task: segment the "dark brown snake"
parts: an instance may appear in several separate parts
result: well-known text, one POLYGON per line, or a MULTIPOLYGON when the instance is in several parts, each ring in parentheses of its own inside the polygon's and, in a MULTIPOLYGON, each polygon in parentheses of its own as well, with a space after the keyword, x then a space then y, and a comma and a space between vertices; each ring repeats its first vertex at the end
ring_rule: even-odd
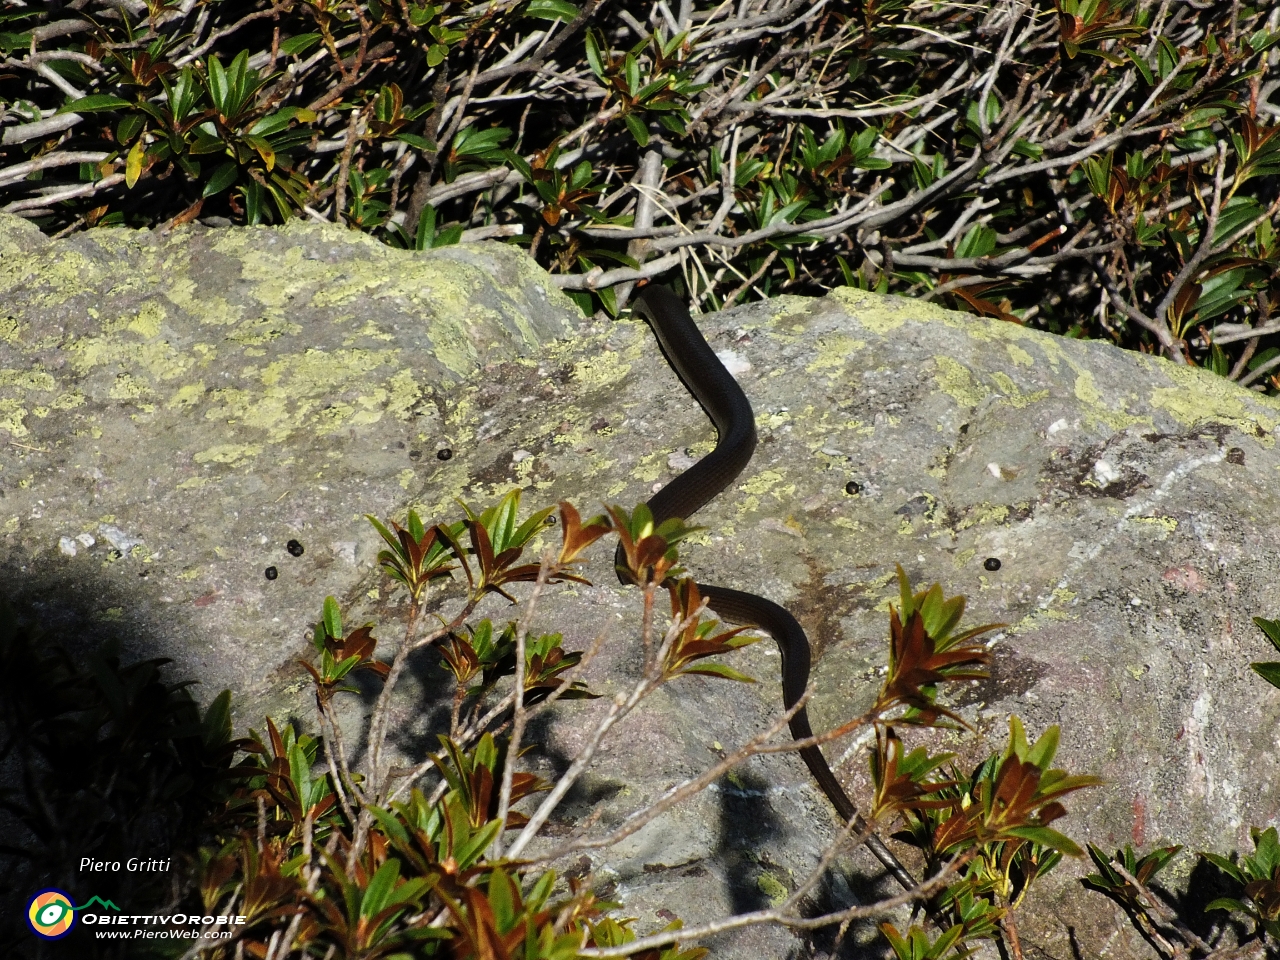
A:
MULTIPOLYGON (((745 393, 704 339, 681 300, 665 287, 649 285, 639 291, 632 311, 649 322, 667 360, 692 396, 700 403, 719 431, 714 450, 665 486, 647 502, 655 525, 675 516, 686 520, 731 484, 751 460, 756 444, 755 418, 745 393)), ((794 617, 781 606, 757 595, 700 582, 696 585, 712 611, 730 622, 763 630, 773 638, 780 652, 784 704, 788 710, 805 694, 810 670, 810 647, 806 634, 794 617)), ((856 830, 864 829, 864 821, 834 775, 817 744, 798 750, 823 792, 846 822, 852 819, 856 830)), ((915 881, 874 833, 867 839, 870 850, 906 890, 916 887, 915 881)), ((796 741, 813 737, 806 710, 802 707, 790 719, 790 730, 796 741)), ((625 570, 625 557, 620 543, 614 562, 625 570)))

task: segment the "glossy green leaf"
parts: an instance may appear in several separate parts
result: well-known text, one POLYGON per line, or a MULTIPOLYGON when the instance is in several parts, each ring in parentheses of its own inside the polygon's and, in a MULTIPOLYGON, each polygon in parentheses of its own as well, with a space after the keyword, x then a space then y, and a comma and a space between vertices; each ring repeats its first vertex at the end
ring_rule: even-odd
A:
POLYGON ((435 142, 427 138, 415 134, 407 133, 398 133, 395 138, 425 152, 437 152, 438 148, 435 142))
POLYGON ((295 36, 282 41, 279 46, 280 52, 288 56, 299 56, 306 53, 322 40, 322 35, 318 33, 308 33, 295 36))
POLYGON ((563 20, 567 22, 573 21, 580 13, 579 8, 566 0, 531 0, 524 14, 529 17, 548 20, 563 20))
POLYGON ((628 129, 637 143, 641 147, 647 147, 649 140, 649 135, 645 124, 634 114, 629 113, 624 116, 624 121, 628 129))
POLYGON ((236 182, 238 175, 238 166, 233 162, 228 162, 219 166, 210 177, 203 189, 202 196, 206 198, 218 194, 236 182))
POLYGON ((130 102, 114 95, 106 94, 95 94, 78 99, 64 105, 57 110, 59 114, 71 112, 80 113, 87 113, 121 109, 131 106, 130 102))

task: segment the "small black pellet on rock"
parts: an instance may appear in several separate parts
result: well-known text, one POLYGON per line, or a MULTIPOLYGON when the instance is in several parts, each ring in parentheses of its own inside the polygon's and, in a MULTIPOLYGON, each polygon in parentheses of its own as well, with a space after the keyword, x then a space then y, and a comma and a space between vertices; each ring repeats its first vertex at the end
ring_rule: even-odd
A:
POLYGON ((854 495, 860 492, 861 488, 860 484, 855 481, 849 481, 844 488, 847 495, 854 495))
POLYGON ((438 450, 436 455, 439 460, 444 461, 450 460, 453 455, 453 451, 449 448, 443 448, 438 450))
POLYGON ((304 550, 304 546, 296 539, 290 539, 287 544, 286 547, 289 554, 295 557, 303 556, 304 550))
POLYGON ((996 571, 1000 569, 1001 565, 1001 561, 997 558, 992 557, 986 559, 984 563, 984 568, 988 571, 996 571))
POLYGON ((274 581, 278 576, 278 572, 276 566, 270 566, 265 569, 265 578, 274 581))

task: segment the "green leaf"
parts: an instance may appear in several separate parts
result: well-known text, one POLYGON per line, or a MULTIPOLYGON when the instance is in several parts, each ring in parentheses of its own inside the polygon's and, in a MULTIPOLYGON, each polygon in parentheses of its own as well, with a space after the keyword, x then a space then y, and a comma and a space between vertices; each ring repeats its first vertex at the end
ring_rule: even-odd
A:
POLYGON ((238 174, 238 166, 233 162, 228 162, 219 166, 212 174, 202 191, 202 197, 206 198, 220 193, 236 181, 238 174))
POLYGON ((467 841, 455 849, 454 855, 460 869, 464 869, 472 864, 490 845, 502 829, 502 822, 496 819, 489 822, 467 841))
POLYGON ((60 114, 69 112, 84 113, 121 109, 131 106, 131 102, 110 94, 96 94, 81 98, 64 105, 56 112, 60 114))
POLYGON ((211 99, 216 108, 224 114, 228 113, 225 108, 228 103, 230 92, 227 74, 216 55, 212 55, 207 61, 208 87, 211 99))
POLYGON ((1280 835, 1274 826, 1262 832, 1256 828, 1251 829, 1256 848, 1255 854, 1251 859, 1255 867, 1255 879, 1269 879, 1274 875, 1276 867, 1280 864, 1280 835))
POLYGON ((1257 218, 1264 212, 1260 203, 1252 197, 1244 196, 1236 196, 1226 203, 1220 213, 1212 242, 1217 245, 1239 229, 1257 218))
POLYGON ((1254 53, 1260 53, 1280 42, 1280 31, 1270 32, 1265 29, 1261 29, 1251 35, 1248 42, 1254 53))
POLYGON ((322 37, 320 33, 308 33, 289 38, 281 42, 279 48, 280 52, 288 56, 302 55, 321 41, 322 37))
POLYGON ((296 119, 302 122, 315 122, 316 114, 312 111, 299 107, 287 107, 261 118, 247 131, 251 136, 266 137, 278 132, 288 126, 289 122, 296 119))
POLYGON ((299 798, 305 811, 309 806, 311 781, 310 762, 305 750, 301 744, 296 742, 288 749, 288 758, 290 770, 290 777, 297 789, 299 798))
POLYGON ((504 127, 481 128, 476 124, 471 124, 458 132, 455 136, 452 150, 458 156, 473 156, 485 159, 495 159, 501 155, 500 145, 512 132, 504 127))
POLYGON ((337 639, 342 639, 342 624, 339 606, 334 596, 330 595, 325 598, 323 609, 323 622, 328 635, 337 639))
POLYGON ((145 153, 145 145, 143 139, 137 139, 128 153, 126 161, 126 187, 131 189, 137 182, 142 172, 145 153))
POLYGON ((122 145, 130 142, 142 129, 146 121, 146 117, 138 113, 131 113, 122 118, 116 127, 116 142, 122 145))
POLYGON ((634 97, 638 92, 641 86, 638 62, 632 53, 628 53, 624 59, 624 72, 629 94, 634 97))
POLYGON ((523 179, 530 183, 536 183, 531 166, 524 158, 510 150, 503 150, 502 155, 511 166, 521 175, 523 179))
POLYGON ((463 230, 462 224, 455 224, 440 231, 435 240, 434 247, 438 248, 457 244, 460 241, 463 230))
POLYGON ((218 748, 231 740, 233 731, 231 719, 231 691, 227 689, 222 691, 209 706, 204 715, 202 723, 202 733, 204 745, 208 748, 218 748))
POLYGON ((514 899, 512 895, 510 880, 500 868, 491 873, 488 886, 488 900, 493 910, 498 931, 504 933, 511 929, 516 915, 514 899))
POLYGON ((649 135, 645 124, 637 117, 633 114, 627 113, 624 118, 624 122, 639 146, 643 148, 648 146, 649 141, 649 135))
POLYGON ((1045 847, 1073 856, 1082 856, 1083 852, 1074 842, 1064 835, 1047 827, 1021 826, 1023 827, 1010 827, 1002 832, 1012 836, 1031 841, 1045 847))
POLYGON ((1151 87, 1154 83, 1154 77, 1149 66, 1146 62, 1144 58, 1131 51, 1126 48, 1125 52, 1129 59, 1138 70, 1146 84, 1151 87))
POLYGON ((435 236, 436 211, 433 205, 426 203, 421 211, 415 241, 415 249, 419 250, 430 249, 434 246, 435 236))
POLYGON ((1039 160, 1043 154, 1043 148, 1039 145, 1022 138, 1019 138, 1015 143, 1013 150, 1015 154, 1019 155, 1031 160, 1039 160))
POLYGON ((1269 620, 1259 617, 1254 617, 1253 621, 1264 633, 1270 640, 1277 649, 1280 649, 1280 620, 1269 620))
POLYGON ((395 138, 425 152, 437 152, 438 148, 435 142, 427 138, 418 135, 407 133, 398 133, 395 138))
POLYGON ((1196 316, 1202 322, 1224 313, 1237 303, 1249 297, 1252 292, 1247 286, 1242 286, 1246 277, 1246 269, 1238 268, 1215 275, 1202 281, 1202 290, 1196 302, 1196 316))
POLYGON ((1048 728, 1029 751, 1026 761, 1043 770, 1047 769, 1052 761, 1058 747, 1060 739, 1060 727, 1055 724, 1048 728))
POLYGON ((725 665, 716 663, 703 663, 692 667, 687 667, 679 670, 679 675, 696 674, 714 676, 745 683, 756 683, 755 679, 725 665))
POLYGON ((1161 81, 1165 79, 1177 66, 1179 59, 1178 52, 1170 40, 1163 35, 1158 38, 1157 52, 1158 56, 1158 70, 1161 81))
POLYGON ((1245 878, 1238 865, 1227 858, 1216 854, 1202 852, 1201 856, 1216 866, 1225 873, 1241 883, 1245 883, 1245 878))
MULTIPOLYGON (((1259 352, 1249 362, 1247 367, 1251 370, 1256 369, 1268 361, 1280 355, 1280 348, 1271 347, 1259 352)), ((1280 649, 1280 643, 1273 639, 1273 643, 1280 649)))
POLYGON ((985 257, 995 249, 997 241, 997 235, 995 230, 985 224, 980 223, 972 225, 955 249, 955 258, 985 257))
POLYGON ((388 858, 373 876, 364 892, 364 896, 360 907, 360 917, 371 918, 380 912, 386 905, 399 877, 400 861, 394 858, 388 858))
POLYGON ((565 0, 532 0, 524 12, 526 16, 539 19, 573 21, 580 13, 579 8, 565 0))
POLYGON ((841 255, 837 255, 836 258, 844 279, 846 287, 857 287, 858 285, 853 273, 846 260, 841 255))
POLYGON ((602 79, 606 76, 600 52, 600 48, 596 39, 594 30, 590 29, 585 34, 585 49, 587 60, 593 72, 598 78, 602 79))

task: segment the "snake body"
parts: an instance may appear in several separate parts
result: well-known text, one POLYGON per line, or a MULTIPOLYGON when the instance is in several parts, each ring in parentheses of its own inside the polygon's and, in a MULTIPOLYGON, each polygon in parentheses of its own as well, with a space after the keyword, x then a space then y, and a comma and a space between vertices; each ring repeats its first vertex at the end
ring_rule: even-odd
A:
MULTIPOLYGON (((649 323, 669 364, 715 424, 719 436, 714 450, 669 483, 647 501, 655 525, 675 516, 686 520, 733 482, 751 460, 756 444, 755 417, 746 395, 706 342, 681 300, 665 287, 650 285, 640 290, 632 310, 649 323)), ((758 595, 698 582, 697 587, 711 610, 723 619, 766 632, 775 640, 781 656, 783 702, 789 710, 805 694, 810 670, 810 646, 803 628, 785 608, 758 595)), ((856 830, 865 825, 853 802, 847 796, 816 744, 798 750, 821 789, 845 821, 854 820, 856 830)), ((912 877, 873 833, 867 845, 893 876, 907 889, 915 885, 912 877)), ((801 708, 790 718, 790 732, 797 741, 813 737, 806 710, 801 708)), ((622 567, 626 561, 620 544, 615 561, 622 567)))

